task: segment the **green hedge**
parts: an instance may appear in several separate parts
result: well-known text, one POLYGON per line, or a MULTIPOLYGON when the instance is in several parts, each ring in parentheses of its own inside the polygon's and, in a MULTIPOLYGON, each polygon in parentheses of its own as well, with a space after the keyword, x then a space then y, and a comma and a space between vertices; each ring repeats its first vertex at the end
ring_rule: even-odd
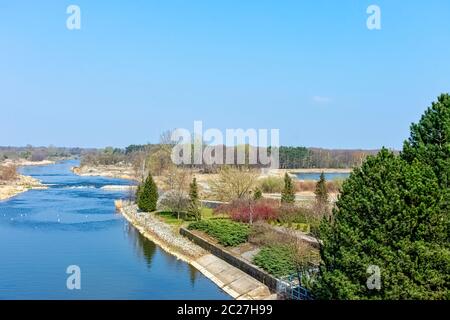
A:
POLYGON ((285 245, 271 245, 269 246, 265 246, 255 255, 252 262, 274 276, 279 277, 287 276, 291 274, 295 273, 295 265, 293 261, 291 252, 289 248, 285 245))
POLYGON ((235 246, 247 242, 250 232, 250 228, 247 224, 236 222, 230 220, 224 219, 215 219, 213 220, 203 220, 196 222, 191 223, 188 227, 188 229, 193 230, 200 230, 217 239, 219 243, 225 246, 235 246))

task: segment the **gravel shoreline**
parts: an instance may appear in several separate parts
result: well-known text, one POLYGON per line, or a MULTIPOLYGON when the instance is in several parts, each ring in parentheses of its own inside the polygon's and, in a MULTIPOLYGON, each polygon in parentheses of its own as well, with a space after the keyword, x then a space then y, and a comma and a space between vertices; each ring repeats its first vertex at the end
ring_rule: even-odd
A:
POLYGON ((154 213, 148 213, 140 212, 135 204, 123 201, 118 207, 127 220, 131 223, 148 238, 159 245, 166 251, 176 256, 178 258, 190 262, 208 253, 207 252, 178 233, 176 229, 158 219, 154 213))

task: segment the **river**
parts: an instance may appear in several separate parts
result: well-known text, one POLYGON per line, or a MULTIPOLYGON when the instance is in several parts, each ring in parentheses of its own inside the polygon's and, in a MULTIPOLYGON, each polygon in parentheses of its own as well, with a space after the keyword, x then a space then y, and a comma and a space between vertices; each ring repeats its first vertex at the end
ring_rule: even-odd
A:
POLYGON ((50 187, 46 190, 31 190, 6 201, 0 202, 0 299, 230 299, 230 297, 212 282, 190 265, 173 257, 145 238, 119 214, 115 212, 113 200, 127 196, 126 191, 108 191, 99 188, 106 185, 126 185, 130 183, 125 180, 99 177, 81 177, 70 173, 70 167, 78 165, 77 161, 72 160, 48 166, 25 167, 20 169, 22 174, 33 176, 50 187), (69 276, 65 271, 69 265, 79 266, 81 273, 80 281, 81 289, 68 290, 66 283, 69 276))

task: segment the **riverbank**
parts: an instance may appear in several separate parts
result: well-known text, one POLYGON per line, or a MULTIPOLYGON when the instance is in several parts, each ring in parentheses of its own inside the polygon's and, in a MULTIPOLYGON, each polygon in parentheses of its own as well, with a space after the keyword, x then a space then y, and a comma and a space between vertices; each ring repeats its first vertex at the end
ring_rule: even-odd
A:
POLYGON ((55 164, 55 161, 49 160, 35 161, 31 161, 23 159, 17 159, 13 160, 9 159, 6 159, 0 163, 0 165, 4 165, 6 166, 13 165, 17 167, 24 166, 41 166, 55 164))
POLYGON ((29 176, 21 175, 17 173, 17 167, 22 166, 41 166, 50 165, 56 162, 48 160, 36 161, 30 161, 23 159, 17 159, 13 160, 9 159, 0 162, 1 169, 9 168, 11 172, 9 177, 4 180, 0 180, 0 201, 6 200, 11 198, 17 195, 32 189, 46 189, 47 187, 38 180, 29 176))
POLYGON ((43 185, 40 181, 34 178, 28 176, 18 175, 17 178, 12 181, 6 181, 0 182, 0 201, 6 200, 11 198, 17 195, 32 189, 47 189, 47 186, 43 185))
POLYGON ((78 167, 72 167, 71 170, 74 174, 81 176, 100 176, 104 177, 124 179, 131 180, 136 180, 135 174, 133 168, 130 166, 108 165, 91 166, 87 165, 82 165, 78 167))
POLYGON ((116 206, 128 222, 134 226, 142 235, 159 246, 164 250, 181 260, 185 261, 193 266, 227 293, 235 299, 255 300, 270 299, 274 298, 267 286, 258 281, 247 274, 224 261, 209 253, 200 247, 179 234, 178 228, 169 225, 163 222, 152 213, 143 213, 138 211, 137 206, 128 202, 116 201, 116 206))

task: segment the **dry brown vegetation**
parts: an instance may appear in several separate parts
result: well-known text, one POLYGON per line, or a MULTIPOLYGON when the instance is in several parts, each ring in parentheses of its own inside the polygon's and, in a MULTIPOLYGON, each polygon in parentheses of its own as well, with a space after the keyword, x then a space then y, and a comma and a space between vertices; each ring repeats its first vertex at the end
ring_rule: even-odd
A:
MULTIPOLYGON (((298 192, 303 192, 307 191, 314 192, 316 188, 316 185, 317 181, 311 180, 306 180, 302 181, 296 181, 295 184, 297 193, 298 192)), ((340 180, 333 180, 331 181, 327 181, 326 183, 328 192, 333 193, 338 193, 342 185, 342 181, 340 180)))
POLYGON ((249 242, 255 245, 260 246, 270 245, 282 243, 286 243, 290 241, 290 236, 287 234, 275 231, 271 226, 266 223, 262 222, 257 222, 252 225, 252 231, 249 237, 249 242))
POLYGON ((3 181, 12 181, 17 179, 18 175, 16 166, 12 165, 10 166, 0 166, 0 180, 3 181))

